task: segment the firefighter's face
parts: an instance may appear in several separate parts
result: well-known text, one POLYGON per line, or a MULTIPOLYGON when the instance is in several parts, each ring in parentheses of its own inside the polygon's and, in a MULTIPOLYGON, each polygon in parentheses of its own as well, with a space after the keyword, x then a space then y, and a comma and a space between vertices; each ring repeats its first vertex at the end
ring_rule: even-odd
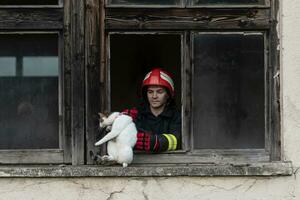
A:
POLYGON ((147 96, 150 106, 151 107, 155 109, 161 108, 165 106, 167 101, 169 97, 167 90, 164 87, 160 86, 149 86, 147 90, 147 96))

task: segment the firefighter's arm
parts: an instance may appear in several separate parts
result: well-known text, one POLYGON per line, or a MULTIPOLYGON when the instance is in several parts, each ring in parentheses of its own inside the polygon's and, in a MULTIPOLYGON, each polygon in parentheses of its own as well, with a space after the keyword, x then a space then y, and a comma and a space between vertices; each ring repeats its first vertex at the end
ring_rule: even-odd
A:
POLYGON ((181 117, 179 113, 177 114, 179 115, 173 116, 175 117, 171 120, 169 132, 168 133, 164 133, 161 135, 159 135, 160 149, 160 151, 173 151, 181 148, 181 117))
POLYGON ((170 125, 170 132, 168 133, 157 134, 151 133, 141 130, 138 131, 137 138, 137 142, 135 146, 136 151, 137 150, 141 150, 149 152, 153 152, 157 153, 167 151, 173 151, 179 149, 181 145, 181 119, 180 114, 179 116, 175 116, 170 125))

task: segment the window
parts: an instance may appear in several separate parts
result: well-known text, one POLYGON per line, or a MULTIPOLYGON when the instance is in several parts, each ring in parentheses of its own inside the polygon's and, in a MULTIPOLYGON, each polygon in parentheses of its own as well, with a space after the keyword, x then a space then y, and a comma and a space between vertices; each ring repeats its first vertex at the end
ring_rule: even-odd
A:
POLYGON ((264 101, 264 35, 261 33, 244 32, 246 33, 223 32, 218 34, 214 33, 196 33, 193 35, 194 53, 194 71, 192 92, 193 94, 193 134, 193 145, 195 149, 263 149, 265 146, 264 101))
POLYGON ((0 52, 1 110, 6 111, 0 113, 0 162, 5 164, 38 163, 94 164, 89 152, 105 153, 105 146, 100 149, 93 145, 100 136, 97 127, 99 111, 118 110, 136 105, 140 89, 140 83, 146 73, 154 66, 162 67, 173 73, 176 87, 176 101, 182 111, 182 146, 179 150, 157 154, 137 154, 134 161, 138 164, 175 163, 206 163, 239 161, 252 162, 281 160, 279 109, 279 82, 276 75, 279 68, 277 42, 276 18, 278 7, 278 1, 260 0, 233 1, 225 0, 159 0, 138 0, 74 1, 67 0, 29 1, 19 1, 0 1, 0 52))
POLYGON ((101 90, 105 97, 101 107, 105 110, 118 110, 130 105, 135 105, 139 88, 130 89, 134 86, 138 87, 144 75, 151 66, 166 66, 166 69, 175 74, 177 101, 181 106, 182 118, 182 149, 157 155, 136 155, 135 163, 192 163, 246 161, 269 161, 280 160, 280 139, 279 124, 273 123, 279 119, 279 105, 274 102, 278 94, 276 79, 271 78, 278 68, 278 64, 276 59, 277 51, 275 47, 277 34, 275 28, 276 22, 272 20, 275 15, 278 2, 265 0, 229 1, 224 0, 204 1, 200 0, 188 1, 129 1, 110 0, 105 10, 105 26, 103 30, 103 40, 106 41, 102 51, 107 53, 106 62, 100 68, 105 70, 104 77, 106 86, 101 90), (122 92, 118 82, 122 78, 122 92))
POLYGON ((59 110, 58 106, 59 92, 58 93, 59 83, 58 35, 48 34, 43 35, 37 34, 28 34, 22 35, 10 34, 0 35, 0 46, 7 48, 0 50, 0 58, 1 104, 0 131, 1 129, 0 149, 59 149, 59 110))
POLYGON ((66 108, 69 103, 66 86, 69 80, 64 73, 63 57, 64 53, 63 42, 64 38, 68 38, 68 34, 63 35, 63 8, 59 6, 60 1, 56 0, 42 1, 32 1, 1 1, 0 5, 1 9, 0 36, 0 74, 1 90, 0 94, 1 98, 0 105, 2 111, 0 115, 0 162, 5 164, 58 163, 70 163, 71 159, 70 138, 67 133, 70 128, 66 118, 69 114, 66 108))

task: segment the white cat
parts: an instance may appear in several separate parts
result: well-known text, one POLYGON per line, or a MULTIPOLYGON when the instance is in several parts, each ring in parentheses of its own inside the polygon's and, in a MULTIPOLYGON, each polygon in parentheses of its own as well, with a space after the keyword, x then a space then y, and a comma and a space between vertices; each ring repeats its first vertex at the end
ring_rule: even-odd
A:
POLYGON ((100 113, 100 119, 99 128, 105 128, 110 131, 105 135, 102 139, 95 143, 95 146, 98 146, 108 141, 107 148, 108 155, 102 157, 101 160, 115 161, 120 164, 124 167, 127 167, 133 160, 133 148, 136 143, 137 139, 137 130, 131 116, 127 115, 118 112, 114 112, 107 117, 100 113))

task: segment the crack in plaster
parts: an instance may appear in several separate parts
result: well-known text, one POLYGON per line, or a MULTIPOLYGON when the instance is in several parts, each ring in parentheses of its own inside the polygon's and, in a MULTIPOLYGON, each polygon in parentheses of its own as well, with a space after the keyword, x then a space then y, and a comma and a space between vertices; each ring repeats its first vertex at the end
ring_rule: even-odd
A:
POLYGON ((143 190, 143 195, 145 199, 145 200, 149 200, 148 196, 143 190))
MULTIPOLYGON (((217 189, 227 191, 232 191, 237 189, 243 186, 243 184, 244 186, 247 181, 248 183, 248 180, 246 180, 243 182, 242 183, 230 188, 226 188, 221 186, 216 185, 212 183, 210 182, 212 181, 207 181, 210 183, 208 184, 204 184, 196 183, 194 182, 193 184, 197 185, 203 188, 208 187, 214 188, 214 190, 217 189)), ((185 183, 184 182, 182 186, 184 187, 185 183)), ((252 188, 253 186, 256 182, 251 186, 252 188)))
POLYGON ((293 171, 293 175, 295 179, 297 179, 297 175, 299 171, 300 167, 296 167, 293 171))
POLYGON ((124 189, 125 191, 126 186, 124 186, 121 190, 117 191, 110 192, 108 195, 109 195, 107 199, 105 200, 112 200, 115 194, 123 193, 124 189))
POLYGON ((245 191, 245 193, 249 191, 249 190, 253 188, 253 187, 257 182, 259 180, 255 179, 254 180, 251 184, 245 191))

